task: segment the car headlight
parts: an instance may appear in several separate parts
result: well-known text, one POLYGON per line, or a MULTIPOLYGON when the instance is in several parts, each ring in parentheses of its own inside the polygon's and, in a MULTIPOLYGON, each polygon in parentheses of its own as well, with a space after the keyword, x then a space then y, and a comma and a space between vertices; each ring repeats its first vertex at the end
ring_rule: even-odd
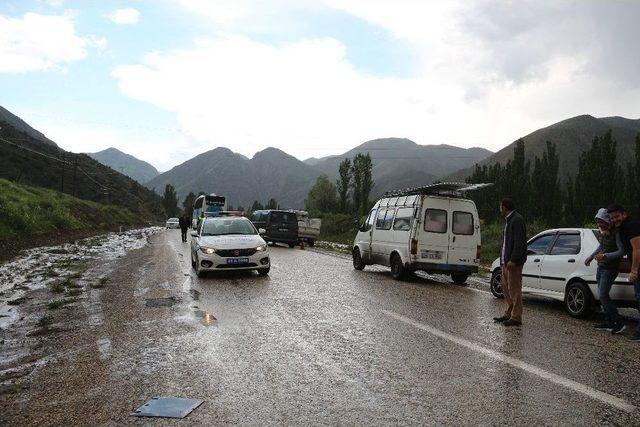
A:
POLYGON ((216 249, 215 248, 207 247, 200 247, 200 249, 203 253, 208 254, 212 254, 216 253, 216 249))
POLYGON ((266 251, 267 247, 267 245, 261 245, 256 247, 256 251, 266 251))

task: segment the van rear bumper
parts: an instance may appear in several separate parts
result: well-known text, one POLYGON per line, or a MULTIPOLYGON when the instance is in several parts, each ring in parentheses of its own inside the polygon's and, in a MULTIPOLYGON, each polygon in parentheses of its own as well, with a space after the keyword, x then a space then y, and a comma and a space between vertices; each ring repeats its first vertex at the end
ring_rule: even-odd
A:
POLYGON ((447 264, 427 263, 423 262, 412 262, 408 263, 408 267, 413 270, 421 270, 430 273, 465 273, 472 274, 478 272, 478 266, 463 265, 447 264))

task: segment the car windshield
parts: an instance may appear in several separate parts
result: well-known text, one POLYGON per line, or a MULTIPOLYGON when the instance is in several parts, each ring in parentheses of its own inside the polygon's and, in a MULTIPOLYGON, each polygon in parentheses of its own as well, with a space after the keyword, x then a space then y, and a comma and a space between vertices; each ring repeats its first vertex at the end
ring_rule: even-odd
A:
POLYGON ((171 218, 166 222, 177 222, 179 221, 178 218, 171 218))
POLYGON ((251 223, 251 222, 244 218, 211 218, 213 219, 208 219, 203 223, 201 235, 204 236, 229 235, 254 235, 258 233, 255 228, 251 223))

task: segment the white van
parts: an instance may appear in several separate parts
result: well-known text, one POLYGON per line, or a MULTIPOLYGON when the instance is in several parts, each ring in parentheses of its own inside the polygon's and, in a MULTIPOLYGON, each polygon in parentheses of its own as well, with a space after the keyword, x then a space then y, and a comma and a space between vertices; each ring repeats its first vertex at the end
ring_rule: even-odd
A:
POLYGON ((465 192, 483 187, 489 184, 440 183, 417 188, 388 193, 374 205, 356 237, 352 250, 354 269, 361 270, 367 265, 376 264, 390 266, 394 278, 400 280, 413 271, 420 270, 430 273, 450 274, 454 282, 458 284, 465 283, 469 275, 478 271, 481 245, 480 226, 477 210, 474 202, 463 197, 465 192))

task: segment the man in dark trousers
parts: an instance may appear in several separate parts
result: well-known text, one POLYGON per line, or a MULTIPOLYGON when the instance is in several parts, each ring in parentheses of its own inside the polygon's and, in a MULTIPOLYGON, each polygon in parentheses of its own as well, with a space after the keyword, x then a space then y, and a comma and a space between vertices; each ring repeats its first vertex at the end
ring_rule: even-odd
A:
POLYGON ((515 211, 515 205, 512 199, 508 198, 504 198, 501 202, 500 207, 501 214, 505 217, 506 222, 504 232, 503 244, 501 254, 502 278, 502 286, 504 295, 505 309, 503 316, 494 318, 495 322, 501 323, 505 326, 519 326, 522 322, 522 271, 527 255, 526 228, 525 222, 522 216, 515 211))
POLYGON ((186 215, 184 215, 179 218, 179 224, 181 231, 182 239, 183 243, 187 241, 187 231, 190 225, 190 221, 186 215))
MULTIPOLYGON (((640 280, 639 276, 640 270, 640 221, 629 218, 625 209, 620 204, 611 204, 607 210, 610 216, 611 220, 618 228, 622 243, 625 248, 625 251, 631 263, 631 266, 628 281, 633 283, 635 295, 638 310, 640 311, 640 280)), ((635 333, 630 339, 636 342, 640 342, 640 322, 639 322, 635 333)))

